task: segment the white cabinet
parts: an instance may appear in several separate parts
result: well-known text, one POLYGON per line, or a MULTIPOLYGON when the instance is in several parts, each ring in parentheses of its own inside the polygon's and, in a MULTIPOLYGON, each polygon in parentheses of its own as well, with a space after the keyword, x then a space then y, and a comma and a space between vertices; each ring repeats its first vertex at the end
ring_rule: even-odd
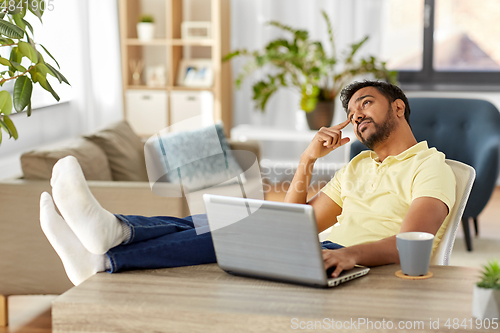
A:
POLYGON ((213 122, 214 116, 213 108, 214 102, 213 94, 209 91, 172 91, 170 95, 170 104, 171 108, 170 119, 174 131, 199 128, 206 126, 213 122), (185 124, 189 124, 189 128, 182 128, 174 125, 181 123, 189 118, 191 120, 185 124))
POLYGON ((137 90, 128 90, 126 93, 126 104, 127 120, 135 132, 139 135, 146 136, 151 135, 169 126, 168 119, 168 108, 167 91, 137 90))

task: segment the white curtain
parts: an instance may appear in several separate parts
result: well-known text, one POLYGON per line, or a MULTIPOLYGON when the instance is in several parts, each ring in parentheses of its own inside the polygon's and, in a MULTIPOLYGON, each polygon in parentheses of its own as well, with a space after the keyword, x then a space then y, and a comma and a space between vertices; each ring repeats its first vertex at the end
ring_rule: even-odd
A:
MULTIPOLYGON (((73 135, 90 132, 111 122, 122 119, 123 115, 118 12, 118 0, 66 0, 53 2, 52 10, 47 9, 43 18, 43 26, 36 20, 31 20, 35 30, 36 41, 45 45, 56 58, 61 66, 61 72, 67 77, 71 84, 71 89, 52 80, 54 88, 61 96, 63 100, 71 99, 71 110, 79 116, 70 118, 76 122, 68 125, 72 127, 73 135)), ((52 100, 49 94, 43 93, 46 99, 52 100)))
POLYGON ((117 0, 88 0, 84 1, 70 0, 77 2, 79 7, 81 23, 82 48, 80 73, 83 80, 83 94, 79 94, 79 102, 86 115, 86 132, 93 131, 108 124, 123 119, 122 81, 121 70, 118 7, 117 0))
MULTIPOLYGON (((380 24, 383 0, 251 0, 231 0, 231 50, 245 48, 251 51, 261 49, 269 42, 282 34, 277 28, 264 25, 269 21, 274 20, 296 28, 307 29, 312 39, 321 41, 326 51, 331 52, 330 44, 328 40, 326 24, 321 14, 322 8, 326 11, 333 24, 337 54, 345 50, 348 45, 360 41, 365 35, 370 35, 370 39, 360 50, 359 55, 377 54, 379 50, 380 38, 380 24)), ((273 126, 281 128, 295 128, 295 115, 300 106, 300 96, 296 91, 281 89, 269 100, 265 112, 261 113, 255 108, 252 98, 252 84, 262 76, 258 73, 244 81, 240 90, 233 90, 233 125, 246 124, 273 126)), ((233 78, 239 73, 246 60, 242 58, 237 58, 232 61, 233 78)), ((334 122, 342 119, 342 108, 337 101, 334 122)))
MULTIPOLYGON (((76 122, 68 125, 72 127, 73 135, 90 132, 111 122, 122 119, 123 115, 118 12, 118 5, 116 0, 67 0, 53 2, 53 9, 45 11, 43 26, 36 20, 32 20, 35 30, 36 41, 45 45, 56 58, 61 66, 61 72, 67 77, 71 84, 71 88, 66 89, 65 85, 61 85, 52 79, 54 88, 61 96, 63 100, 70 99, 71 110, 79 116, 70 118, 76 122)), ((45 97, 50 100, 51 95, 44 93, 45 97)))

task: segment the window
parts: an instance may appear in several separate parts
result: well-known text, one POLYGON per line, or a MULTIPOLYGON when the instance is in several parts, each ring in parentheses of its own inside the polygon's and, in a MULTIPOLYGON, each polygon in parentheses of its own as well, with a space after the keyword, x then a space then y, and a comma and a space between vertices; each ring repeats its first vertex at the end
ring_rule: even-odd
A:
POLYGON ((500 90, 500 27, 496 13, 500 13, 500 1, 496 0, 404 0, 385 0, 384 5, 388 15, 383 24, 382 58, 391 59, 386 63, 390 69, 399 70, 399 80, 405 89, 415 90, 453 86, 455 89, 480 90, 500 90))

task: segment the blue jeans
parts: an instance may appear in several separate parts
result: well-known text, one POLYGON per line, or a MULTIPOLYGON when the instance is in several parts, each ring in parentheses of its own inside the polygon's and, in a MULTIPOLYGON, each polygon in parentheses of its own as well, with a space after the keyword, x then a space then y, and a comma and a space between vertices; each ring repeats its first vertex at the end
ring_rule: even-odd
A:
MULTIPOLYGON (((198 234, 193 223, 193 216, 182 218, 164 216, 148 217, 132 215, 114 215, 131 228, 131 236, 126 242, 109 250, 107 254, 111 263, 111 269, 107 271, 111 273, 136 269, 151 269, 186 266, 210 263, 216 263, 216 258, 211 236, 205 214, 196 215, 198 234)), ((322 245, 322 249, 338 249, 344 247, 326 240, 322 245)))

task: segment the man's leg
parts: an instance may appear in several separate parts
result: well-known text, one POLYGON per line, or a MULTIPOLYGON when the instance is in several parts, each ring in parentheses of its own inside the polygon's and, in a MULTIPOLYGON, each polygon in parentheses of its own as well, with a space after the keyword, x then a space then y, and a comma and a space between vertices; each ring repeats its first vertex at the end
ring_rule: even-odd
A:
MULTIPOLYGON (((179 219, 168 217, 159 217, 147 218, 140 216, 120 216, 120 218, 129 220, 129 223, 139 225, 132 227, 132 234, 131 241, 110 249, 106 254, 110 258, 111 267, 106 270, 113 273, 125 270, 162 268, 194 265, 210 263, 216 263, 216 258, 211 236, 206 221, 206 215, 199 215, 197 218, 197 223, 204 220, 206 224, 195 229, 192 222, 192 217, 188 217, 184 219, 179 219), (152 238, 148 235, 151 231, 146 225, 157 222, 163 222, 162 230, 167 233, 169 223, 174 223, 170 226, 171 232, 160 237, 152 238)), ((152 228, 155 233, 158 227, 152 228)))
MULTIPOLYGON (((45 192, 41 195, 40 208, 40 217, 42 229, 62 261, 67 274, 73 284, 77 285, 96 273, 104 271, 113 272, 134 269, 147 269, 173 267, 216 262, 211 236, 206 225, 195 229, 191 216, 184 219, 169 217, 153 217, 116 215, 125 222, 129 231, 124 244, 114 247, 102 255, 92 253, 84 247, 81 241, 64 220, 57 212, 49 193, 45 192)), ((206 221, 206 216, 198 215, 196 223, 206 221)))
MULTIPOLYGON (((76 159, 72 156, 59 160, 54 167, 51 183, 54 195, 54 200, 63 217, 57 213, 52 199, 48 193, 42 193, 40 204, 41 227, 62 261, 70 279, 74 284, 78 284, 95 273, 108 269, 111 273, 123 269, 118 267, 143 268, 149 268, 168 267, 208 262, 215 262, 210 234, 201 237, 197 237, 192 218, 181 219, 173 217, 153 217, 114 215, 102 208, 90 192, 80 167, 76 159), (181 257, 177 263, 170 264, 164 261, 160 261, 166 266, 160 266, 152 261, 153 266, 149 267, 142 264, 138 266, 129 261, 120 266, 120 258, 124 258, 124 246, 117 250, 116 259, 113 267, 108 256, 104 255, 109 249, 121 244, 136 245, 129 249, 129 253, 142 252, 142 246, 136 246, 144 241, 154 239, 154 242, 147 242, 146 247, 150 249, 150 253, 154 256, 154 248, 169 247, 162 242, 167 241, 172 237, 162 238, 160 237, 184 231, 191 231, 181 237, 182 241, 178 242, 179 236, 171 238, 177 242, 176 246, 181 247, 185 245, 191 248, 187 250, 180 250, 176 253, 181 257), (202 251, 195 250, 199 238, 202 246, 202 251), (182 260, 183 253, 188 253, 189 260, 182 260), (201 253, 200 259, 192 256, 196 253, 201 253)), ((132 255, 131 260, 148 261, 132 255)), ((196 222, 206 220, 206 216, 199 216, 196 222)))
POLYGON ((321 242, 321 248, 323 249, 330 250, 334 250, 343 248, 345 247, 341 245, 327 240, 328 241, 325 241, 321 242))

